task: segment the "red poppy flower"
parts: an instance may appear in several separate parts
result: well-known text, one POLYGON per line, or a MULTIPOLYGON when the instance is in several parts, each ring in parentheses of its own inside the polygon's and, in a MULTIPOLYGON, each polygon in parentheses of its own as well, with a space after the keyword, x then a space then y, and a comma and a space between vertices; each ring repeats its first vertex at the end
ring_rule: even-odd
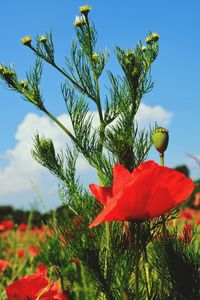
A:
POLYGON ((46 276, 48 272, 48 269, 46 265, 42 263, 39 262, 37 265, 36 272, 34 273, 41 274, 44 276, 46 276))
POLYGON ((18 229, 20 231, 26 231, 28 227, 28 225, 24 223, 20 223, 22 224, 19 224, 18 229))
POLYGON ((41 252, 41 249, 32 245, 30 245, 28 251, 31 257, 34 257, 41 252))
POLYGON ((191 215, 191 210, 190 212, 188 208, 187 210, 182 210, 180 213, 180 218, 184 220, 192 220, 193 218, 192 213, 191 215))
POLYGON ((180 237, 185 244, 189 244, 191 242, 193 235, 192 236, 192 231, 193 227, 192 224, 188 224, 186 223, 184 227, 182 232, 180 233, 180 237))
POLYGON ((21 249, 20 248, 17 252, 17 254, 18 258, 23 259, 25 256, 25 250, 21 249))
POLYGON ((183 174, 170 168, 159 165, 153 161, 149 161, 142 163, 131 173, 121 165, 117 164, 116 163, 113 169, 113 186, 103 187, 93 184, 89 186, 92 193, 105 207, 101 213, 96 218, 89 227, 95 226, 103 222, 133 220, 145 220, 160 216, 161 215, 168 212, 173 208, 174 208, 188 197, 192 192, 194 188, 194 183, 183 174))
POLYGON ((8 261, 4 260, 0 260, 0 273, 2 273, 6 268, 7 267, 11 265, 8 261))
POLYGON ((28 300, 26 299, 35 300, 45 289, 47 290, 43 293, 39 300, 67 300, 67 296, 64 295, 60 289, 59 285, 58 287, 58 282, 54 282, 50 283, 50 279, 40 274, 33 274, 31 275, 22 277, 6 287, 6 291, 8 299, 9 300, 16 300, 14 299, 23 300, 28 300))
POLYGON ((194 203, 194 206, 200 206, 200 192, 196 192, 198 193, 195 193, 195 197, 193 205, 194 203))
POLYGON ((8 220, 3 220, 2 222, 1 220, 0 226, 1 224, 1 228, 2 232, 4 230, 10 229, 13 229, 14 226, 12 221, 8 220))

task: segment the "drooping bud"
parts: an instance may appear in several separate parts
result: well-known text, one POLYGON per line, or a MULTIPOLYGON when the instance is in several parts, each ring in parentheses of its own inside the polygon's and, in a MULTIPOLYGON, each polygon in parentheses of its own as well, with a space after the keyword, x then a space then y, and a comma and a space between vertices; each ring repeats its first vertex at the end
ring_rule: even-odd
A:
POLYGON ((25 37, 21 39, 21 43, 24 45, 29 46, 31 45, 32 37, 30 36, 25 36, 25 37))
POLYGON ((84 5, 85 6, 81 6, 79 9, 80 13, 82 13, 86 18, 88 14, 91 10, 92 8, 92 7, 88 5, 84 5))
POLYGON ((156 128, 152 135, 152 142, 155 147, 160 154, 164 154, 165 150, 167 149, 169 138, 168 130, 164 128, 160 127, 159 127, 157 128, 156 128))

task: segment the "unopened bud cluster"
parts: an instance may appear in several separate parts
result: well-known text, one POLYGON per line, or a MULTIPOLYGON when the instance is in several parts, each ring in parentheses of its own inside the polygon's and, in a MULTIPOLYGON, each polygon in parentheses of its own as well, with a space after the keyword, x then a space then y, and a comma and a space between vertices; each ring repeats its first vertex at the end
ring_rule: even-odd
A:
POLYGON ((86 20, 84 16, 76 16, 74 23, 74 26, 77 27, 81 27, 85 25, 86 24, 86 20))
POLYGON ((126 65, 134 65, 135 63, 135 55, 133 50, 128 49, 125 53, 125 61, 126 65))
POLYGON ((76 27, 81 27, 85 25, 86 25, 87 21, 88 13, 91 11, 92 7, 88 5, 84 5, 80 7, 79 10, 82 15, 80 16, 76 16, 75 20, 73 24, 76 27))
POLYGON ((6 67, 7 66, 0 65, 0 74, 6 78, 12 77, 14 74, 14 72, 6 67))
POLYGON ((20 88, 27 89, 28 89, 28 82, 25 80, 20 80, 19 85, 22 87, 20 88))
POLYGON ((98 62, 99 58, 99 54, 95 52, 92 54, 92 59, 94 62, 98 62))
POLYGON ((146 37, 146 42, 147 44, 151 44, 158 41, 159 40, 159 36, 158 33, 151 33, 150 35, 146 37))

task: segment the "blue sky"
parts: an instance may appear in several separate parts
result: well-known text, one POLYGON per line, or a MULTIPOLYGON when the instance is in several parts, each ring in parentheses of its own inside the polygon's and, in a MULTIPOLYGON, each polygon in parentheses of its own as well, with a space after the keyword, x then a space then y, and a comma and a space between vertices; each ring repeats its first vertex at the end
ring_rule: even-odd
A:
MULTIPOLYGON (((199 13, 200 9, 200 2, 196 0, 192 1, 136 1, 132 0, 118 1, 90 1, 86 2, 61 0, 57 1, 47 0, 37 0, 31 1, 27 0, 15 1, 9 1, 1 2, 0 35, 1 44, 0 49, 0 63, 8 64, 14 64, 20 78, 25 78, 26 72, 34 62, 34 56, 29 49, 20 44, 20 39, 26 35, 30 35, 34 38, 38 34, 44 34, 52 28, 55 45, 56 58, 59 64, 64 64, 64 56, 69 54, 71 41, 76 36, 72 25, 75 16, 79 14, 77 7, 89 3, 92 7, 91 17, 95 22, 99 37, 98 44, 99 48, 108 48, 110 52, 110 59, 107 67, 117 74, 121 72, 113 53, 114 44, 126 48, 133 48, 140 39, 144 43, 147 33, 157 31, 160 36, 160 50, 158 58, 152 67, 152 76, 155 81, 154 90, 143 98, 143 103, 149 107, 161 106, 168 116, 167 126, 170 134, 170 142, 166 157, 166 164, 171 167, 185 163, 190 167, 191 175, 195 178, 200 177, 200 172, 197 166, 191 159, 187 157, 187 153, 200 156, 200 140, 197 135, 200 130, 199 114, 200 110, 200 88, 199 79, 200 61, 199 57, 200 49, 199 29, 200 25, 199 13)), ((34 135, 34 132, 24 129, 24 125, 36 128, 40 125, 42 114, 32 106, 22 100, 20 96, 7 90, 1 84, 0 91, 1 108, 0 113, 0 204, 11 203, 22 207, 25 200, 26 206, 35 200, 34 189, 30 187, 10 192, 8 188, 2 188, 9 179, 5 174, 10 174, 12 164, 12 170, 18 177, 19 166, 13 162, 23 147, 26 137, 25 133, 34 135), (30 122, 37 119, 33 127, 30 122)), ((42 87, 48 109, 58 116, 65 112, 65 106, 61 96, 60 87, 63 78, 48 66, 45 66, 42 87)), ((58 201, 52 202, 56 196, 56 190, 57 182, 41 170, 40 176, 37 172, 29 174, 45 201, 46 191, 42 183, 44 177, 48 184, 56 187, 50 196, 52 204, 45 204, 53 207, 58 201)), ((158 155, 152 150, 149 157, 156 160, 158 155)), ((108 83, 105 75, 100 83, 104 86, 108 83)), ((29 176, 26 172, 21 172, 25 175, 29 176)), ((23 186, 23 179, 20 185, 23 186)), ((88 177, 88 181, 93 178, 88 177)), ((10 184, 14 185, 11 180, 10 184)))

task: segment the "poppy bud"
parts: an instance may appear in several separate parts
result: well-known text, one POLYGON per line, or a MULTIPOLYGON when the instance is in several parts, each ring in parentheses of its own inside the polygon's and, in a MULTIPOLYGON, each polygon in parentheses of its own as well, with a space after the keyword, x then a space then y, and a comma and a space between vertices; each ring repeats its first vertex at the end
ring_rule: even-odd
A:
POLYGON ((153 132, 152 137, 152 142, 155 147, 159 153, 163 154, 167 148, 169 139, 168 131, 165 128, 159 127, 153 132))

